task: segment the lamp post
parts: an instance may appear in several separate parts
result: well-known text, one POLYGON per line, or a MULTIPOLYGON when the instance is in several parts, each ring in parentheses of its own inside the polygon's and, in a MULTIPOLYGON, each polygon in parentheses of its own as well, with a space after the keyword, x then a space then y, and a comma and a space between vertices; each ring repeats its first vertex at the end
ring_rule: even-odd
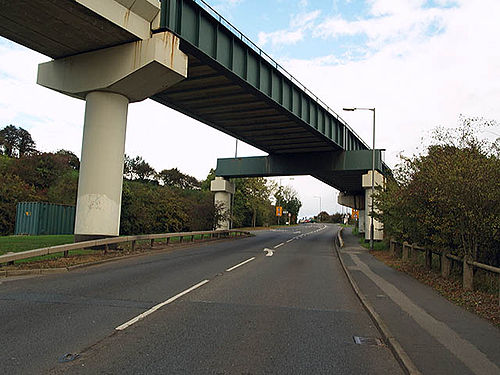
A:
POLYGON ((373 250, 374 236, 374 221, 373 217, 374 203, 374 187, 375 165, 375 112, 375 108, 343 108, 344 112, 345 111, 368 110, 373 112, 373 132, 372 161, 372 165, 371 188, 371 209, 370 232, 370 249, 373 250))

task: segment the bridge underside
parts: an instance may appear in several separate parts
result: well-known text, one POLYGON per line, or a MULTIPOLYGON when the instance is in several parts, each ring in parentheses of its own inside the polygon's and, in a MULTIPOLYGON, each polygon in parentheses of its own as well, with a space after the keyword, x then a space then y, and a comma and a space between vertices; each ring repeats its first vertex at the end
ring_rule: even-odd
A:
POLYGON ((181 50, 189 55, 188 78, 169 89, 151 98, 176 110, 271 154, 292 153, 299 153, 315 151, 333 151, 341 149, 309 125, 300 121, 297 117, 257 90, 246 84, 229 71, 201 53, 197 53, 185 43, 181 43, 181 50))
POLYGON ((90 9, 74 0, 18 0, 14 1, 6 0, 0 0, 0 35, 14 41, 31 49, 55 59, 113 46, 124 43, 140 40, 138 36, 90 10, 90 9))
MULTIPOLYGON (((38 84, 87 101, 84 130, 84 141, 78 193, 78 205, 93 212, 77 214, 78 222, 85 219, 89 227, 76 226, 75 233, 83 235, 118 235, 124 145, 128 104, 148 97, 269 153, 268 157, 218 160, 217 175, 223 177, 298 175, 311 175, 351 196, 361 195, 367 185, 362 177, 371 167, 371 152, 367 144, 332 110, 223 18, 192 0, 167 0, 159 2, 148 0, 0 0, 0 35, 56 60, 39 65, 38 84), (100 199, 109 206, 103 210, 84 203, 100 199), (106 131, 120 133, 110 138, 120 141, 110 150, 106 131), (100 161, 114 160, 116 165, 103 165, 100 161), (111 223, 113 228, 103 230, 101 223, 111 223), (94 158, 94 162, 84 155, 94 158)), ((384 174, 388 171, 377 150, 376 169, 384 174)), ((214 186, 219 195, 230 194, 230 188, 214 186)))
MULTIPOLYGON (((356 151, 316 152, 311 153, 272 155, 267 156, 218 159, 216 172, 217 176, 227 178, 250 177, 267 177, 289 175, 310 175, 343 192, 351 195, 364 194, 364 189, 362 185, 362 176, 372 169, 372 153, 368 150, 360 150, 356 151)), ((376 169, 382 172, 383 166, 380 160, 380 150, 376 150, 376 169)))

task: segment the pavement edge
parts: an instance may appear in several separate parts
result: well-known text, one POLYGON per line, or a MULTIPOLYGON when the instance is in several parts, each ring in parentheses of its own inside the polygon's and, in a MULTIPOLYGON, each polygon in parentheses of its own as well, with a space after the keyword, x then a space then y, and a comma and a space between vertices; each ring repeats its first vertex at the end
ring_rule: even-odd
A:
MULTIPOLYGON (((397 340, 392 334, 389 329, 375 310, 372 305, 361 292, 346 266, 342 258, 337 241, 334 240, 334 247, 343 269, 356 295, 367 312, 375 324, 396 359, 406 374, 413 375, 422 375, 408 355, 397 340)), ((342 233, 343 228, 340 228, 337 233, 337 240, 339 241, 340 247, 344 247, 344 242, 342 238, 342 233)))

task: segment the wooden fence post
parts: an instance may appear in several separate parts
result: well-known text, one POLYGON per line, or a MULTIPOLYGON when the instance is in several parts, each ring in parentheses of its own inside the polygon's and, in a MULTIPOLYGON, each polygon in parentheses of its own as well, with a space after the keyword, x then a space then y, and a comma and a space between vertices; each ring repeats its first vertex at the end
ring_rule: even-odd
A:
POLYGON ((425 261, 426 269, 430 270, 431 268, 432 270, 432 251, 428 249, 426 249, 425 252, 425 261))
POLYGON ((136 247, 136 240, 132 240, 134 241, 131 241, 131 250, 134 251, 135 251, 136 247))
POLYGON ((451 258, 450 260, 447 256, 447 252, 442 252, 440 256, 441 258, 441 275, 443 278, 447 278, 450 276, 451 268, 451 258))
POLYGON ((402 255, 402 259, 405 263, 406 262, 409 260, 409 244, 405 241, 403 242, 402 255))
POLYGON ((467 256, 465 256, 463 260, 463 286, 464 290, 471 291, 473 290, 473 265, 467 262, 471 259, 467 256))
POLYGON ((411 262, 415 262, 417 257, 417 250, 415 248, 416 244, 414 243, 413 242, 410 246, 409 253, 409 258, 411 262))
POLYGON ((390 256, 393 257, 394 257, 395 253, 395 242, 392 238, 390 241, 390 256))
POLYGON ((150 242, 150 247, 153 248, 154 243, 154 239, 151 239, 150 242))
POLYGON ((167 237, 166 240, 166 244, 169 245, 170 241, 170 237, 167 237))

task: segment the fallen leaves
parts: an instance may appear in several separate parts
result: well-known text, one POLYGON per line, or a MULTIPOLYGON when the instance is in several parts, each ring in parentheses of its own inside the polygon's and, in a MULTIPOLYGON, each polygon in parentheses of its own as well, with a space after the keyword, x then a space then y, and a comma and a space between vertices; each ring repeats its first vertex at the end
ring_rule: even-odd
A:
POLYGON ((491 294, 476 290, 474 291, 464 291, 460 280, 452 277, 445 279, 435 271, 426 269, 423 265, 415 263, 404 262, 398 258, 391 257, 388 251, 373 251, 369 252, 378 259, 394 269, 405 273, 411 276, 434 289, 450 301, 483 318, 489 321, 495 326, 500 327, 500 311, 499 298, 498 294, 491 294))

